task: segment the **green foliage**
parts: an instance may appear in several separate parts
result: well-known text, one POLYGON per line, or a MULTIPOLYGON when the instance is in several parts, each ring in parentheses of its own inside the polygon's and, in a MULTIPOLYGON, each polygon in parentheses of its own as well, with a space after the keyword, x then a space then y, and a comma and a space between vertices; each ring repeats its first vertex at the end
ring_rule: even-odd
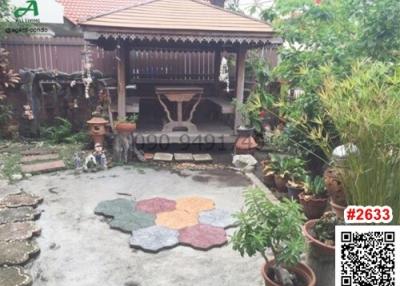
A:
POLYGON ((270 166, 271 170, 276 174, 288 179, 289 179, 293 182, 299 182, 304 179, 307 173, 305 170, 305 164, 306 162, 302 159, 297 157, 285 156, 271 155, 270 166))
POLYGON ((300 205, 293 201, 285 200, 278 204, 274 205, 267 199, 264 192, 257 188, 250 188, 245 193, 245 201, 246 209, 235 215, 238 220, 239 227, 232 237, 233 249, 239 251, 243 257, 245 253, 249 256, 253 256, 257 253, 261 254, 266 261, 269 261, 266 253, 267 249, 271 249, 277 264, 286 267, 296 265, 300 260, 300 256, 305 249, 305 240, 301 229, 304 219, 300 205))
POLYGON ((131 115, 126 118, 126 122, 132 123, 136 123, 138 120, 138 116, 139 118, 138 114, 135 113, 131 115))
MULTIPOLYGON (((334 73, 327 74, 324 83, 324 87, 320 94, 321 100, 328 115, 339 132, 342 142, 354 144, 359 150, 346 161, 345 171, 341 172, 341 177, 349 204, 356 205, 387 205, 392 207, 396 223, 400 223, 400 195, 399 191, 400 181, 400 118, 399 114, 400 106, 400 64, 393 65, 365 60, 354 64, 350 75, 345 79, 338 78, 334 73)), ((325 147, 326 143, 321 137, 319 143, 325 147)), ((327 152, 331 152, 334 145, 330 149, 326 147, 327 152)))
POLYGON ((307 176, 306 175, 304 184, 306 193, 309 194, 316 196, 322 196, 326 194, 325 183, 324 178, 320 176, 317 176, 313 178, 311 176, 307 176))
POLYGON ((40 132, 44 139, 49 141, 54 144, 66 143, 70 143, 87 142, 89 138, 86 132, 82 131, 77 133, 73 131, 71 123, 66 119, 57 116, 56 121, 56 126, 42 127, 40 132))

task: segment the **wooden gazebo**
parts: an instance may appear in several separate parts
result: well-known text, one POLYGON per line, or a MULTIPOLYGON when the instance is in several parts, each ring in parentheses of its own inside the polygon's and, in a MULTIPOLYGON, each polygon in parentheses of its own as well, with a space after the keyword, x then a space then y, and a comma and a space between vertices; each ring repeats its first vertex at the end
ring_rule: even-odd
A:
POLYGON ((117 70, 117 82, 114 112, 121 120, 131 113, 139 113, 138 136, 144 142, 148 142, 149 135, 159 141, 166 140, 171 143, 209 142, 211 137, 213 142, 233 142, 236 128, 240 123, 240 117, 232 102, 232 98, 243 103, 245 86, 245 66, 246 52, 250 49, 276 45, 272 28, 266 23, 196 0, 142 0, 137 4, 86 20, 80 24, 86 40, 107 50, 116 50, 117 70), (226 92, 225 87, 219 82, 221 55, 234 55, 236 72, 232 76, 233 85, 230 92, 226 92))

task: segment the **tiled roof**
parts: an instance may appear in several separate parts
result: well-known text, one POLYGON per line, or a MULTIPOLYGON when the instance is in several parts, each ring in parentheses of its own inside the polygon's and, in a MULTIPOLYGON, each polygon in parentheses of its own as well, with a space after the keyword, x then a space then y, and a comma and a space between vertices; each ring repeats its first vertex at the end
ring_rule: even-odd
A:
POLYGON ((87 21, 79 23, 84 26, 92 26, 116 29, 146 29, 182 31, 187 30, 194 31, 217 32, 266 33, 273 33, 272 28, 268 24, 243 15, 234 13, 197 0, 150 0, 140 4, 134 4, 128 7, 91 18, 87 21))

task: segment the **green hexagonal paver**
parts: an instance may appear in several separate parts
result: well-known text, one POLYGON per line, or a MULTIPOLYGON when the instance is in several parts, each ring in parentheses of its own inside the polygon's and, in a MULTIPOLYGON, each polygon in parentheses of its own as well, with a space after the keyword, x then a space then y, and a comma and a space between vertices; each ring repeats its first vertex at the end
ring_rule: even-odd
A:
POLYGON ((125 199, 117 199, 113 200, 100 202, 95 209, 95 214, 101 215, 109 217, 115 217, 119 215, 123 215, 127 213, 132 213, 135 209, 136 203, 133 201, 125 199))
POLYGON ((7 265, 9 266, 14 265, 20 265, 26 263, 33 255, 37 254, 40 250, 37 244, 34 242, 23 240, 22 241, 0 242, 0 266, 7 265))
POLYGON ((177 246, 179 243, 178 237, 179 233, 178 231, 170 229, 160 226, 153 226, 138 230, 132 232, 132 236, 130 240, 130 244, 132 247, 139 248, 145 251, 153 252, 157 252, 159 251, 177 246))
POLYGON ((40 216, 40 211, 36 210, 31 207, 20 207, 18 208, 0 208, 0 224, 3 224, 16 222, 31 221, 35 219, 40 216))
POLYGON ((131 213, 120 214, 114 217, 112 221, 109 223, 111 228, 120 230, 121 231, 125 232, 130 233, 134 230, 145 228, 151 226, 155 224, 155 217, 154 215, 142 212, 129 212, 131 213))
POLYGON ((21 267, 16 267, 12 266, 14 267, 0 267, 0 285, 3 286, 28 286, 32 285, 32 279, 30 275, 21 267))

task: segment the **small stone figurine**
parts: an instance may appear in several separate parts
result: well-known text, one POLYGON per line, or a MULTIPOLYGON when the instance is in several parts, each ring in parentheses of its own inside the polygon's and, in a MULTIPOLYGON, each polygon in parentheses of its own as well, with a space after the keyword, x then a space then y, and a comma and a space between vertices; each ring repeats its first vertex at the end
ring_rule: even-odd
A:
POLYGON ((80 173, 82 169, 82 161, 79 153, 77 152, 75 153, 74 154, 74 159, 73 157, 75 167, 75 171, 76 173, 80 173))
POLYGON ((95 145, 95 151, 93 152, 93 156, 94 156, 98 167, 102 168, 100 169, 106 170, 107 168, 107 159, 105 153, 101 144, 97 143, 95 145))

